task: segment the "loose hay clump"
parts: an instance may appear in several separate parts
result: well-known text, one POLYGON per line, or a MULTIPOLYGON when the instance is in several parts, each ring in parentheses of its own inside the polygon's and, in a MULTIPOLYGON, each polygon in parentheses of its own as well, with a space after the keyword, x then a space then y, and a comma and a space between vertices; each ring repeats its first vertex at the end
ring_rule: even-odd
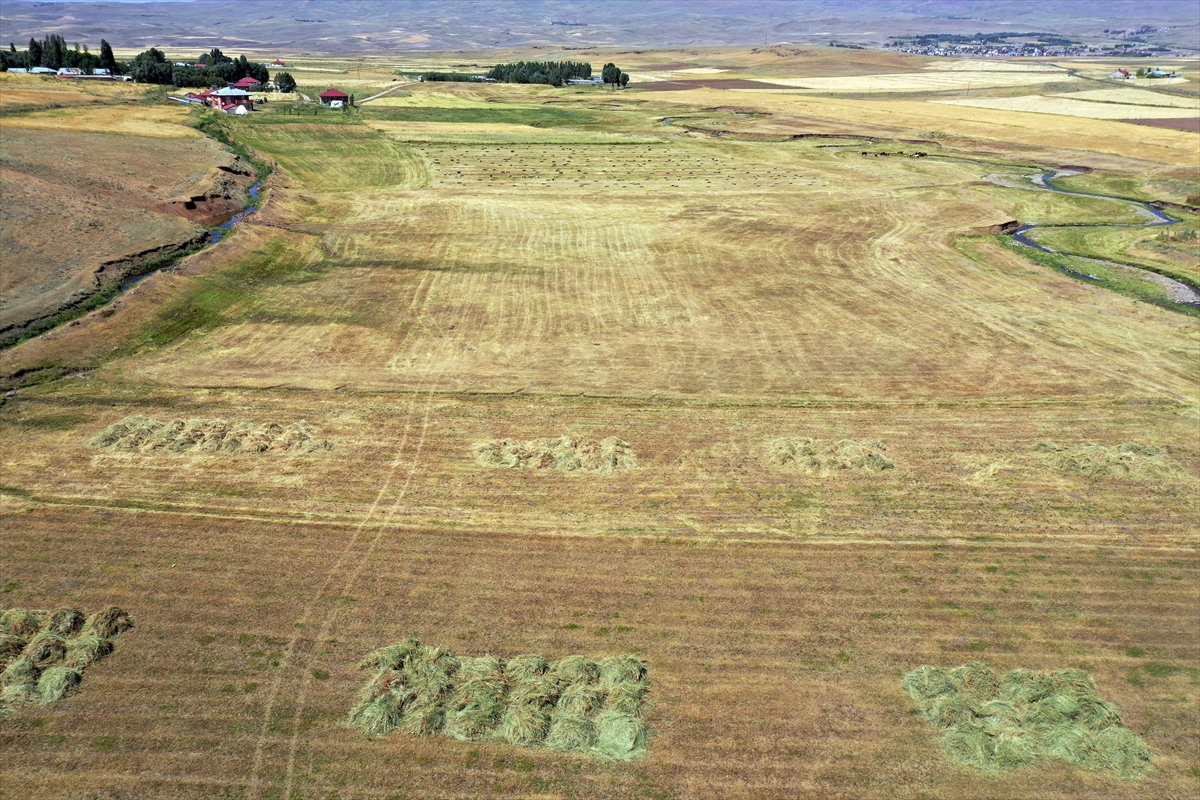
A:
POLYGON ((439 733, 464 742, 494 741, 525 747, 541 747, 613 760, 629 760, 644 753, 648 734, 643 718, 648 708, 645 664, 634 656, 622 655, 596 662, 579 655, 568 656, 552 664, 535 654, 517 656, 506 662, 494 657, 461 658, 413 640, 371 652, 359 665, 373 672, 350 714, 350 725, 369 735, 382 736, 401 728, 421 736, 439 733))
POLYGON ((768 444, 765 459, 769 466, 794 470, 808 474, 830 475, 842 471, 877 473, 893 469, 895 464, 886 456, 887 448, 882 439, 866 440, 844 439, 835 441, 802 437, 787 437, 774 440, 768 444))
POLYGON ((1071 447, 1058 445, 1051 441, 1044 441, 1035 446, 1035 451, 1046 455, 1051 465, 1061 471, 1090 477, 1146 480, 1187 478, 1187 473, 1158 446, 1124 443, 1109 447, 1093 444, 1071 447))
POLYGON ((317 438, 315 430, 302 420, 286 427, 271 422, 256 426, 249 422, 234 423, 221 419, 196 418, 187 420, 177 419, 165 423, 138 415, 132 415, 105 428, 87 442, 88 446, 96 448, 146 452, 165 451, 173 453, 216 453, 230 455, 242 452, 260 453, 270 451, 309 453, 333 449, 329 440, 317 438))
POLYGON ((986 664, 975 662, 950 669, 922 666, 905 676, 902 685, 928 721, 944 729, 942 740, 945 750, 961 762, 992 773, 1045 760, 1058 760, 1092 770, 1111 769, 1125 779, 1137 778, 1151 766, 1152 751, 1140 738, 1122 726, 1118 708, 1102 699, 1091 677, 1078 669, 1042 672, 1015 669, 1000 677, 986 664))
POLYGON ((541 470, 580 471, 607 475, 617 471, 637 467, 636 455, 627 442, 615 437, 608 437, 602 440, 590 439, 573 439, 567 436, 548 439, 536 439, 524 442, 510 439, 498 439, 474 444, 471 449, 480 466, 509 469, 521 468, 541 470))
POLYGON ((76 691, 82 682, 84 670, 113 651, 112 638, 132 628, 134 623, 127 613, 113 606, 86 617, 77 610, 64 608, 53 611, 37 611, 22 609, 7 609, 0 614, 0 714, 5 714, 20 706, 32 704, 49 705, 76 691))

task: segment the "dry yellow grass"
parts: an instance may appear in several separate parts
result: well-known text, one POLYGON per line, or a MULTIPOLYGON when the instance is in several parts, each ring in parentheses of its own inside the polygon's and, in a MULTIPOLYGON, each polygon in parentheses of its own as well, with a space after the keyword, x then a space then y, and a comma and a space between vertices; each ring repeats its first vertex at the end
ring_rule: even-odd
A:
MULTIPOLYGON (((1140 104, 1136 105, 1110 101, 1098 102, 1076 98, 1071 95, 1029 95, 1009 98, 967 98, 937 101, 943 104, 1010 111, 1112 120, 1129 119, 1170 119, 1188 115, 1187 107, 1140 104)), ((1192 103, 1192 112, 1200 111, 1200 105, 1192 103)))
POLYGON ((1062 83, 1077 80, 1062 71, 1046 72, 1037 70, 1019 71, 980 70, 976 71, 956 70, 867 75, 846 77, 783 78, 763 77, 758 79, 768 82, 797 88, 833 92, 865 93, 878 92, 916 92, 958 90, 973 87, 978 88, 1032 85, 1051 82, 1062 83))
POLYGON ((190 118, 190 109, 176 104, 147 106, 105 105, 82 108, 60 108, 34 111, 4 118, 4 127, 42 130, 108 133, 159 138, 203 138, 202 134, 186 124, 190 118))
MULTIPOLYGON (((81 714, 10 723, 4 776, 45 797, 104 792, 124 795, 385 796, 401 785, 410 796, 994 796, 1028 798, 1186 796, 1198 732, 1195 634, 1200 331, 1192 318, 1077 281, 1030 261, 980 229, 1009 219, 1126 220, 1120 204, 1003 188, 982 179, 1017 164, 1082 164, 1184 184, 1197 160, 1193 136, 1149 129, 1136 138, 1114 123, 884 99, 832 100, 772 91, 580 92, 534 87, 461 86, 347 115, 229 119, 229 134, 275 164, 267 206, 219 245, 143 282, 108 311, 0 354, 0 373, 87 367, 79 376, 24 387, 0 409, 5 474, 1 508, 19 604, 68 595, 80 606, 117 602, 142 626, 64 708, 81 714), (648 755, 634 766, 583 764, 555 755, 400 736, 367 743, 343 725, 364 651, 411 635, 477 654, 638 652, 651 663, 655 707, 648 755), (1140 784, 1052 769, 983 777, 954 768, 905 698, 898 679, 920 663, 958 664, 981 652, 999 669, 1085 666, 1159 758, 1140 784), (331 454, 280 457, 87 449, 86 440, 131 413, 165 419, 306 420, 337 446, 331 454), (480 467, 471 443, 551 437, 629 442, 638 466, 600 473, 480 467), (1048 438, 1071 450, 1132 444, 1164 450, 1173 470, 1114 479, 1063 471, 1033 447, 1048 438), (768 458, 772 442, 806 437, 827 442, 885 440, 892 470, 777 469, 768 458), (888 140, 784 139, 815 131, 888 140)), ((928 59, 768 49, 707 55, 703 68, 776 65, 776 75, 919 69, 928 59)), ((684 56, 641 53, 646 69, 684 56)))

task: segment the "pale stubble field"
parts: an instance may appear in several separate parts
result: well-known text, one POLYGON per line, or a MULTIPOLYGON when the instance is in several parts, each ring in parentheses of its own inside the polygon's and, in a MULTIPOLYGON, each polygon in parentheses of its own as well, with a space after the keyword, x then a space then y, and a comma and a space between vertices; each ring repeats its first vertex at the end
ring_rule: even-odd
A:
MULTIPOLYGON (((957 127, 925 158, 860 156, 869 141, 749 141, 691 133, 659 121, 667 115, 712 116, 730 93, 572 97, 524 87, 488 87, 469 124, 489 126, 460 137, 435 100, 363 110, 366 122, 267 115, 229 126, 230 135, 276 165, 266 208, 225 242, 124 296, 117 310, 3 354, 5 369, 89 367, 60 381, 22 388, 3 408, 7 606, 123 605, 140 625, 61 707, 0 722, 4 782, 25 796, 304 797, 791 797, 1184 797, 1196 789, 1196 664, 1197 334, 1195 319, 1089 286, 1022 258, 981 228, 1034 213, 1069 223, 1119 218, 1123 205, 1007 191, 981 180, 998 165, 1027 163, 1027 149, 998 141, 996 123, 957 127), (640 652, 650 665, 654 702, 648 755, 630 765, 400 734, 373 743, 343 725, 367 650, 414 635, 465 654, 640 652), (955 665, 983 657, 1000 669, 1084 667, 1158 756, 1139 783, 1050 765, 989 778, 953 763, 902 691, 900 676, 922 663, 955 665), (309 454, 140 452, 86 447, 91 435, 126 416, 311 424, 334 450, 309 454), (563 436, 625 439, 639 464, 611 475, 483 468, 474 458, 473 442, 563 436), (808 475, 769 462, 774 439, 883 440, 893 470, 808 475), (1176 470, 1168 477, 1092 477, 1064 472, 1043 440, 1071 447, 1136 443, 1161 447, 1176 470)), ((1104 165, 1181 170, 1182 133, 1157 131, 1143 148, 1078 139, 1041 145, 1072 164, 1094 144, 1104 165)), ((854 134, 873 124, 865 108, 846 115, 854 134)), ((881 125, 918 125, 897 113, 881 125)), ((736 117, 769 128, 772 117, 736 117)))

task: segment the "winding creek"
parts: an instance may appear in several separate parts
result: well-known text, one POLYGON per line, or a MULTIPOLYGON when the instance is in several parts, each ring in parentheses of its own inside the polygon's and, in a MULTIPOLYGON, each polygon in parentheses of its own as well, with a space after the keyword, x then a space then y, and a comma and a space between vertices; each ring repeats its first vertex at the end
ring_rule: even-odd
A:
MULTIPOLYGON (((230 219, 211 228, 205 248, 219 242, 240 222, 247 216, 257 211, 259 207, 261 188, 265 179, 260 179, 248 189, 249 203, 240 211, 232 215, 230 219)), ((118 296, 150 276, 159 272, 172 269, 185 255, 173 259, 163 266, 147 272, 127 277, 122 282, 118 296)))
MULTIPOLYGON (((1068 227, 1097 228, 1122 228, 1163 227, 1181 222, 1148 203, 1129 199, 1069 190, 1055 185, 1053 179, 1081 173, 1074 170, 1064 170, 1027 175, 993 173, 985 177, 989 182, 1008 188, 1047 191, 1076 196, 1107 200, 1126 204, 1148 221, 1141 223, 1106 223, 1065 225, 1030 223, 1023 224, 1010 234, 1014 241, 1048 254, 1064 255, 1105 266, 1139 279, 1157 284, 1165 289, 1173 302, 1200 310, 1200 291, 1186 283, 1150 270, 1129 265, 1055 250, 1030 238, 1027 234, 1037 229, 1050 229, 1068 227)), ((1097 276, 1062 267, 1058 268, 1081 280, 1096 283, 1103 282, 1097 276)))

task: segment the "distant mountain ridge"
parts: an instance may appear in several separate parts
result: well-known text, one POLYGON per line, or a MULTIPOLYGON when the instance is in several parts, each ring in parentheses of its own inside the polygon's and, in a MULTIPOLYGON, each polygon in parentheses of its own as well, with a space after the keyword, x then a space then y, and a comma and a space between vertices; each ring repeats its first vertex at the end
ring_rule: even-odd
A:
POLYGON ((610 0, 604 3, 492 0, 183 0, 140 2, 40 2, 7 0, 0 14, 0 41, 21 43, 53 31, 69 40, 95 44, 103 37, 117 47, 223 48, 278 48, 319 53, 470 50, 538 47, 586 48, 596 46, 655 47, 760 45, 780 43, 825 45, 834 36, 841 42, 880 46, 889 36, 937 33, 969 33, 1011 26, 1013 30, 1044 30, 1067 35, 1100 37, 1107 30, 1154 28, 1141 36, 1148 42, 1193 50, 1200 35, 1194 0, 1160 0, 1150 3, 1121 0, 1058 0, 1050 4, 1020 0, 929 0, 919 3, 896 0, 826 0, 822 2, 761 0, 610 0))

